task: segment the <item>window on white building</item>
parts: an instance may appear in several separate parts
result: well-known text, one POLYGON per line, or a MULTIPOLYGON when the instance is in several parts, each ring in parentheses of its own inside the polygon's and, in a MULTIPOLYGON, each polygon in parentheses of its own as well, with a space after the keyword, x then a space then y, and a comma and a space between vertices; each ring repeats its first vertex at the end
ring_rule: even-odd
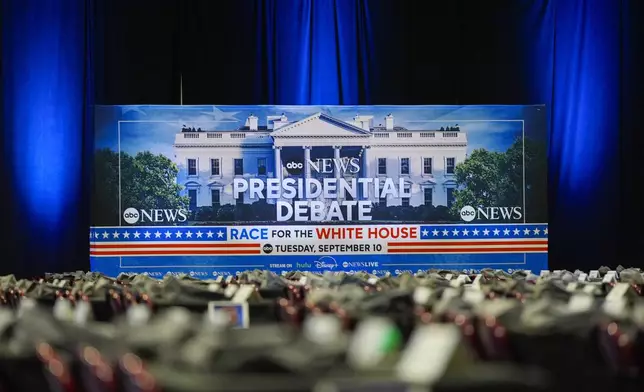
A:
POLYGON ((266 158, 257 158, 257 165, 258 175, 266 175, 267 171, 266 162, 266 158))
POLYGON ((432 173, 432 158, 425 157, 424 159, 423 157, 423 174, 426 175, 431 175, 432 173))
POLYGON ((455 188, 447 188, 447 207, 450 208, 452 207, 454 200, 454 192, 455 188))
MULTIPOLYGON (((403 207, 407 207, 410 206, 410 197, 402 197, 402 205, 403 207)), ((410 193, 410 188, 411 188, 410 184, 405 184, 404 187, 404 191, 405 195, 409 195, 410 193)))
POLYGON ((241 158, 235 158, 234 161, 234 175, 243 175, 243 159, 241 158))
POLYGON ((410 171, 409 158, 401 158, 400 161, 400 174, 405 175, 409 175, 410 171))
POLYGON ((378 175, 386 175, 387 173, 387 159, 385 158, 378 158, 378 175))
POLYGON ((221 175, 220 160, 219 158, 215 158, 211 159, 211 175, 213 176, 217 176, 221 175))
POLYGON ((449 174, 454 174, 455 172, 455 158, 451 157, 452 158, 446 158, 446 173, 449 174))
POLYGON ((379 190, 378 199, 378 203, 382 206, 387 206, 387 199, 386 197, 382 197, 383 188, 381 187, 379 190))
POLYGON ((188 159, 187 161, 188 171, 188 175, 191 176, 196 176, 197 174, 197 160, 195 159, 188 159))
POLYGON ((189 203, 189 207, 190 211, 196 211, 197 205, 197 190, 195 189, 189 189, 188 191, 189 203))
POLYGON ((423 191, 424 197, 424 205, 428 206, 433 205, 433 188, 429 187, 425 187, 423 191))
POLYGON ((212 207, 219 207, 221 203, 221 196, 220 189, 212 189, 211 191, 211 195, 212 207))

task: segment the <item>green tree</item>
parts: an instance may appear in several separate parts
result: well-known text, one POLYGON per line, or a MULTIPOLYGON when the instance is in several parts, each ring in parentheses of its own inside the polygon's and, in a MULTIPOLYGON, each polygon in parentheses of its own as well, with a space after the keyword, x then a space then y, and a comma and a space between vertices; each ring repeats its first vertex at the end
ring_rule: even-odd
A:
POLYGON ((189 198, 185 196, 179 196, 182 186, 176 183, 178 168, 170 159, 160 154, 156 155, 147 152, 139 152, 134 158, 125 153, 121 153, 121 193, 123 210, 129 207, 149 209, 176 209, 187 208, 189 204, 189 198))
POLYGON ((108 149, 95 150, 93 171, 92 210, 92 225, 118 225, 119 221, 118 200, 118 167, 119 165, 118 154, 108 149))
POLYGON ((544 144, 528 139, 517 138, 505 153, 492 152, 482 149, 477 149, 462 163, 456 167, 456 180, 459 189, 455 191, 455 200, 452 206, 452 213, 457 216, 461 208, 466 205, 477 206, 522 206, 525 191, 525 212, 529 221, 547 221, 547 157, 544 144), (525 190, 523 179, 525 172, 525 190))
MULTIPOLYGON (((183 187, 176 183, 178 168, 171 160, 162 155, 155 155, 149 152, 140 152, 135 157, 121 151, 120 160, 120 173, 121 209, 124 210, 129 207, 151 209, 176 209, 187 208, 189 201, 188 197, 178 196, 183 187)), ((118 207, 119 185, 119 157, 117 153, 109 149, 97 150, 95 156, 94 198, 93 219, 95 225, 115 225, 119 224, 121 212, 118 207)))
MULTIPOLYGON (((547 190, 548 175, 547 153, 545 144, 526 138, 524 146, 515 143, 507 153, 509 162, 520 162, 522 154, 525 162, 525 207, 526 219, 531 222, 548 222, 548 214, 547 201, 548 197, 547 190)), ((512 179, 517 179, 514 184, 521 184, 521 173, 517 170, 512 170, 513 175, 512 179)))
POLYGON ((505 157, 505 153, 492 152, 482 149, 477 149, 462 163, 457 166, 455 171, 456 179, 459 189, 454 192, 454 201, 452 205, 452 212, 458 216, 458 212, 464 205, 479 206, 485 206, 500 205, 500 199, 504 197, 505 191, 505 184, 507 180, 502 172, 502 168, 504 165, 505 157))

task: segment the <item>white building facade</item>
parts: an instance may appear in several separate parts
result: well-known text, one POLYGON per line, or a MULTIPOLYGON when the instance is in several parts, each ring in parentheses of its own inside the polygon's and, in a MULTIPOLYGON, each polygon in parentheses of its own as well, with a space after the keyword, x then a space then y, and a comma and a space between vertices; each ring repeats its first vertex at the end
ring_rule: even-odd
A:
MULTIPOLYGON (((411 130, 394 125, 394 116, 388 115, 384 120, 384 125, 373 126, 373 116, 356 116, 347 122, 322 113, 318 113, 298 121, 291 122, 284 116, 268 116, 266 126, 260 126, 257 116, 249 116, 244 127, 233 131, 194 131, 186 128, 176 135, 174 144, 175 162, 179 167, 178 183, 184 187, 182 194, 190 197, 190 208, 241 203, 251 204, 257 201, 249 198, 248 192, 241 197, 234 199, 232 184, 235 177, 264 179, 293 177, 316 178, 309 165, 305 164, 303 172, 293 176, 285 166, 284 158, 286 150, 292 158, 294 150, 301 162, 307 162, 322 149, 329 152, 329 158, 340 159, 348 150, 359 151, 360 169, 356 176, 367 178, 392 179, 396 185, 403 178, 410 197, 388 197, 382 200, 374 189, 359 196, 376 204, 391 206, 450 205, 455 187, 455 167, 466 159, 467 140, 466 133, 455 128, 448 130, 411 130)), ((336 171, 335 178, 344 177, 348 179, 351 175, 336 171)))

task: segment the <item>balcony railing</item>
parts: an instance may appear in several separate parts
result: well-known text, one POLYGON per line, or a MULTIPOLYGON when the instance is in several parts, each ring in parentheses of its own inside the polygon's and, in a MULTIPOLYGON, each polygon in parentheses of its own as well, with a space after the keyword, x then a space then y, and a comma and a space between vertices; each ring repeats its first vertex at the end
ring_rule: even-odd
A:
MULTIPOLYGON (((203 144, 214 143, 219 144, 224 143, 237 144, 241 143, 248 144, 270 144, 270 137, 269 133, 227 132, 184 132, 176 134, 175 143, 180 145, 203 144)), ((447 144, 467 142, 467 136, 465 132, 441 131, 421 132, 377 132, 373 133, 373 143, 377 144, 404 143, 416 142, 423 143, 443 143, 447 144)))
POLYGON ((185 145, 207 143, 246 143, 250 144, 257 143, 268 143, 269 139, 269 134, 258 134, 254 133, 250 134, 241 132, 183 132, 177 134, 175 138, 175 143, 185 145))
POLYGON ((465 132, 457 132, 435 131, 429 132, 425 131, 423 132, 399 132, 383 133, 381 132, 373 134, 373 143, 378 144, 404 143, 406 144, 411 142, 426 143, 448 144, 457 143, 467 143, 467 136, 465 132), (390 138, 396 138, 393 140, 390 138))

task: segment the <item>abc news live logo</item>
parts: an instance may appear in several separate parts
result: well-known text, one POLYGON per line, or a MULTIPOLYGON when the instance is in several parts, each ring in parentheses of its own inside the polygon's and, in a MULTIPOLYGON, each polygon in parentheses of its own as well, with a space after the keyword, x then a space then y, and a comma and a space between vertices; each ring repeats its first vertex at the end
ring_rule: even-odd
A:
POLYGON ((476 219, 481 220, 519 220, 523 219, 522 207, 479 207, 476 209, 473 207, 468 205, 463 207, 460 211, 460 215, 461 219, 467 222, 470 222, 476 219))
POLYGON ((188 211, 184 209, 151 209, 145 210, 143 209, 139 210, 130 207, 124 211, 123 216, 124 221, 129 224, 146 223, 146 222, 153 223, 176 222, 183 222, 187 221, 187 217, 188 211))

